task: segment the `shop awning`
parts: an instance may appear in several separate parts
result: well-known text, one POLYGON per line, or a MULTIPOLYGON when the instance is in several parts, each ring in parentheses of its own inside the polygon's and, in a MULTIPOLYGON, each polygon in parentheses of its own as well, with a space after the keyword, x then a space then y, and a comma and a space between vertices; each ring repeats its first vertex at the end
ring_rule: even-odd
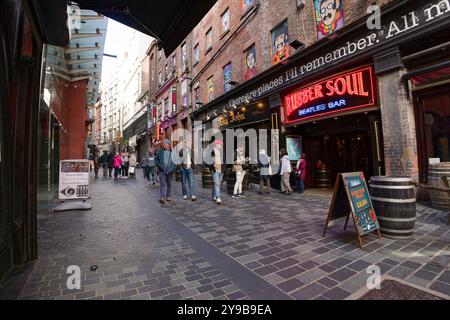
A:
POLYGON ((154 1, 132 0, 77 0, 73 1, 79 4, 81 9, 86 9, 93 10, 101 14, 157 39, 167 55, 173 52, 177 47, 215 4, 217 0, 166 0, 154 1))

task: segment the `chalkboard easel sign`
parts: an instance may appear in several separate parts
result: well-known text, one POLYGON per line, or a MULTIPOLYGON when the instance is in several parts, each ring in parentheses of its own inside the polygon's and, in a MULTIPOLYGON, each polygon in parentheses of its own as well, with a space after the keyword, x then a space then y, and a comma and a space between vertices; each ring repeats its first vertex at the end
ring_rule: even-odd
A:
POLYGON ((347 229, 349 219, 351 214, 353 220, 360 249, 363 247, 361 237, 376 231, 381 240, 380 227, 378 221, 370 196, 365 178, 363 172, 356 172, 354 173, 343 173, 338 175, 335 186, 333 197, 328 216, 323 235, 325 237, 330 222, 346 217, 345 230, 347 229))

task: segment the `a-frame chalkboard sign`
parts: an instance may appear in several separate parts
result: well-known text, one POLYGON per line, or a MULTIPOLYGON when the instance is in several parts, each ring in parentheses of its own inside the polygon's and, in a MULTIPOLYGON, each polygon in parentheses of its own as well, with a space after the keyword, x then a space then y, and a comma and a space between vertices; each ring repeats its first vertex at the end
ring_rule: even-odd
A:
POLYGON ((360 249, 363 246, 361 237, 373 232, 377 232, 379 238, 381 239, 380 227, 377 218, 370 196, 365 178, 363 172, 356 172, 354 173, 343 173, 338 175, 335 186, 333 197, 323 235, 325 237, 330 222, 346 217, 345 230, 347 229, 349 219, 351 214, 353 219, 360 249))

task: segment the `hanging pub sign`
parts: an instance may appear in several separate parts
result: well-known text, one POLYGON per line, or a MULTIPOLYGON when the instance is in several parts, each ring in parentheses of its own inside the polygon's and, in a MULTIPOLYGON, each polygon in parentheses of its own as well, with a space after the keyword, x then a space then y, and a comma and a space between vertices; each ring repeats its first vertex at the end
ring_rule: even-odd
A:
POLYGON ((285 115, 285 123, 289 124, 312 120, 316 118, 335 114, 346 111, 372 107, 376 104, 374 91, 374 73, 372 67, 367 67, 339 74, 306 86, 289 94, 284 97, 285 115))
POLYGON ((379 238, 381 238, 380 227, 370 196, 365 178, 363 172, 356 172, 354 173, 343 173, 338 175, 335 186, 332 200, 323 234, 324 238, 331 222, 335 221, 342 218, 346 218, 344 230, 347 229, 349 219, 351 214, 355 226, 355 230, 360 249, 362 246, 362 236, 369 234, 373 232, 377 232, 379 238))
POLYGON ((228 111, 223 115, 219 117, 218 122, 219 128, 223 130, 224 129, 236 127, 265 120, 267 120, 269 116, 268 108, 268 104, 264 102, 257 103, 241 107, 228 111))
POLYGON ((60 162, 59 183, 59 187, 58 198, 61 200, 68 200, 85 199, 89 198, 89 185, 90 163, 88 160, 64 160, 60 162))

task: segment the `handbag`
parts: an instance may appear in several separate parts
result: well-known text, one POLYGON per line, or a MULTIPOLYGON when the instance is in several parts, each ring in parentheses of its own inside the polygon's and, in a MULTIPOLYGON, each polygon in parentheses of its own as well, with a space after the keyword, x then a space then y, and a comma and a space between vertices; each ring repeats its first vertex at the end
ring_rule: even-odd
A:
POLYGON ((129 173, 132 174, 136 173, 135 172, 135 167, 130 167, 129 169, 129 173))

